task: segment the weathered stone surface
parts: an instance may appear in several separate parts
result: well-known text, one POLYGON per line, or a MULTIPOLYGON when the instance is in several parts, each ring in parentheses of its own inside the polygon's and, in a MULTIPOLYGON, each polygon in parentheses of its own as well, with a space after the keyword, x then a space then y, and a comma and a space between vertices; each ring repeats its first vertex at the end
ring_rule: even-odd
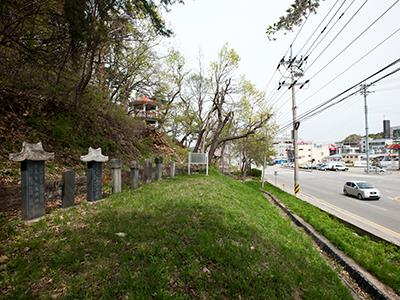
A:
POLYGON ((44 161, 23 160, 21 164, 21 180, 22 202, 22 215, 23 219, 28 220, 34 219, 43 216, 45 213, 45 165, 44 161))
POLYGON ((97 162, 104 162, 108 161, 108 156, 103 155, 101 152, 102 151, 101 148, 93 149, 95 148, 89 147, 87 155, 80 156, 81 161, 88 162, 92 161, 97 162))
POLYGON ((70 207, 74 205, 75 193, 75 173, 72 169, 62 173, 62 207, 65 208, 70 207))
POLYGON ((175 177, 175 172, 176 164, 173 160, 170 164, 170 177, 175 177))
POLYGON ((149 159, 145 159, 144 166, 144 178, 143 178, 145 183, 150 183, 152 180, 152 173, 153 175, 152 165, 151 161, 149 159))
POLYGON ((111 169, 115 169, 122 168, 122 161, 119 159, 111 159, 109 163, 110 163, 110 167, 111 169))
POLYGON ((155 179, 157 180, 161 180, 162 178, 163 165, 160 161, 159 159, 158 162, 156 164, 155 175, 155 179))
POLYGON ((139 165, 137 161, 132 161, 131 163, 130 170, 131 168, 130 175, 130 185, 132 189, 137 189, 139 186, 139 165))
POLYGON ((131 161, 131 163, 130 168, 133 169, 139 169, 139 163, 136 161, 131 161))
POLYGON ((35 144, 23 142, 22 148, 21 152, 17 153, 13 153, 9 154, 9 159, 13 161, 20 162, 25 161, 23 160, 38 161, 44 161, 55 158, 54 157, 54 153, 51 153, 44 151, 41 141, 35 144))
POLYGON ((102 198, 102 162, 90 161, 88 162, 87 177, 87 200, 90 201, 94 201, 98 200, 102 198))
POLYGON ((110 160, 110 164, 112 175, 112 191, 113 193, 117 193, 121 192, 122 188, 122 182, 121 173, 122 161, 118 159, 112 159, 110 160))

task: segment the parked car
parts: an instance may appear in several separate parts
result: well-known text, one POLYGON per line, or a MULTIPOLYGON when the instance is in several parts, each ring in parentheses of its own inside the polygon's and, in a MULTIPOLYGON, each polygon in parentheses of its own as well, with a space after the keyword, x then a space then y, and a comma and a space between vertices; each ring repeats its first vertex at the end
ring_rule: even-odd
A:
MULTIPOLYGON (((374 166, 370 166, 369 168, 369 172, 372 173, 379 173, 381 174, 386 172, 387 171, 383 168, 374 166)), ((367 172, 367 168, 365 168, 364 171, 367 172)))
POLYGON ((304 164, 300 164, 299 167, 301 169, 312 169, 312 164, 310 163, 306 163, 304 164))
POLYGON ((328 169, 335 171, 347 171, 348 169, 347 167, 341 164, 332 164, 330 168, 328 169))
POLYGON ((321 163, 319 164, 317 164, 316 167, 317 170, 326 171, 328 166, 327 164, 321 163))
POLYGON ((334 162, 328 162, 327 165, 326 169, 328 170, 339 171, 347 171, 348 169, 342 162, 336 161, 332 161, 334 162))
POLYGON ((366 199, 372 199, 379 200, 380 198, 380 191, 372 185, 366 182, 362 181, 348 181, 350 182, 346 182, 343 188, 343 193, 346 195, 354 196, 361 200, 366 199))

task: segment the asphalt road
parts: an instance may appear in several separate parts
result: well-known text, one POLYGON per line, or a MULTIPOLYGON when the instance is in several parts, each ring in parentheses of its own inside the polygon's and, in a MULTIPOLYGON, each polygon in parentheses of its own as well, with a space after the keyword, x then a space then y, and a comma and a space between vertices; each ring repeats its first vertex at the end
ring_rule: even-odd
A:
MULTIPOLYGON (((351 218, 375 227, 383 232, 387 232, 398 238, 400 235, 400 173, 396 171, 390 174, 381 175, 377 174, 366 175, 362 169, 353 168, 346 172, 324 171, 313 170, 311 171, 300 171, 299 181, 301 185, 301 193, 300 198, 308 197, 315 200, 316 204, 320 203, 321 205, 343 213, 351 218), (350 180, 355 180, 366 181, 372 184, 380 190, 381 194, 381 200, 359 200, 355 198, 343 195, 343 186, 345 182, 350 180)), ((284 168, 277 166, 272 166, 267 168, 266 175, 268 181, 275 185, 275 180, 278 187, 282 187, 288 191, 293 191, 293 169, 284 168), (274 177, 274 171, 278 173, 274 177)))

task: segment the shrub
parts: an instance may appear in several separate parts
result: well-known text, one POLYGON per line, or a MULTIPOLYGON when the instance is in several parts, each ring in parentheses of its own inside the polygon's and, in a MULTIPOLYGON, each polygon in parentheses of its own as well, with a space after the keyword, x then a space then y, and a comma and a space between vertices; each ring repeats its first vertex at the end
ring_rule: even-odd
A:
POLYGON ((262 170, 252 168, 252 170, 251 168, 247 175, 253 177, 261 177, 262 172, 260 171, 262 170))

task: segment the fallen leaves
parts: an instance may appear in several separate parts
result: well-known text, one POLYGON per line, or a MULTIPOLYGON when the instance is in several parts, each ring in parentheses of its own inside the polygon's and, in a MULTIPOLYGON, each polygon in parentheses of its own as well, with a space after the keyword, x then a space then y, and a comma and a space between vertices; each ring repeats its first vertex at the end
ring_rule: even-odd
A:
POLYGON ((0 264, 4 264, 5 263, 9 260, 8 256, 4 255, 0 256, 0 264))

